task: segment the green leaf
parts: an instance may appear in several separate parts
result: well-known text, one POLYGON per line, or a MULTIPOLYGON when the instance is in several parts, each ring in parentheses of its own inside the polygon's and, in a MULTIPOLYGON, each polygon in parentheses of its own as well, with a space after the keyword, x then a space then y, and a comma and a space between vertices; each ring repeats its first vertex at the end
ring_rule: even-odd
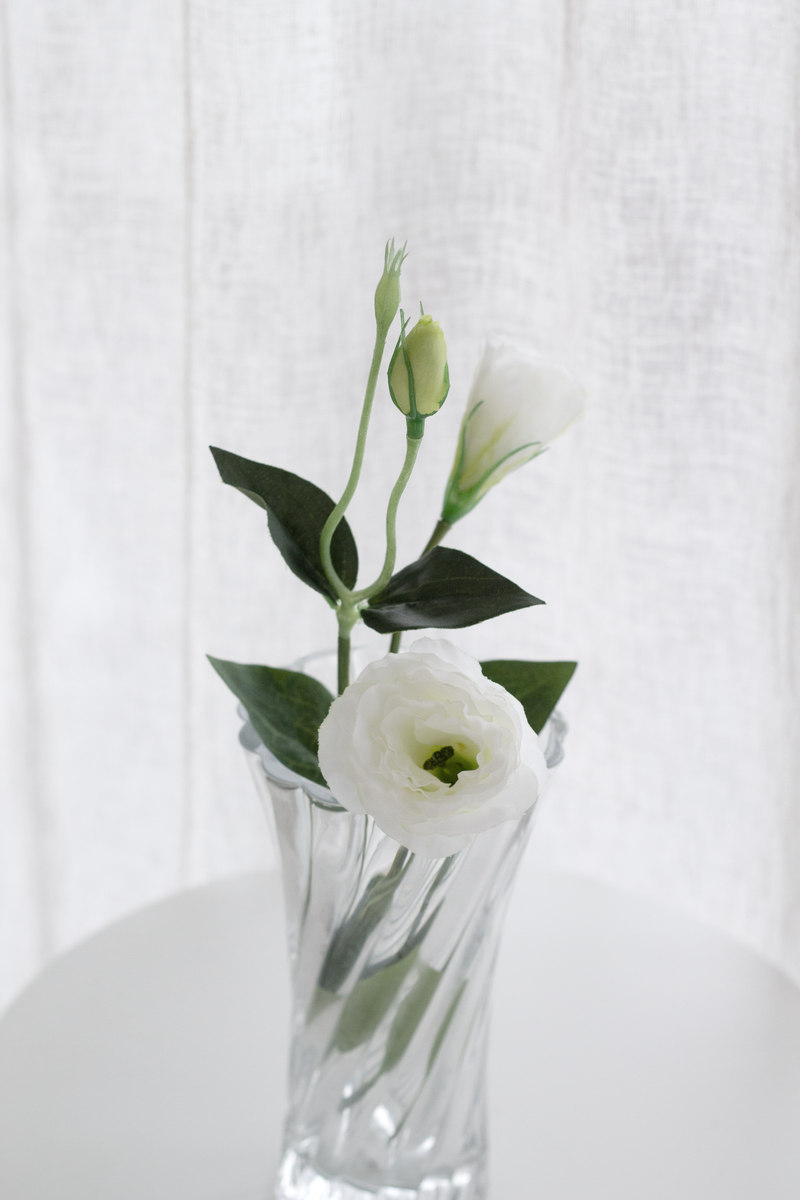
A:
POLYGON ((451 548, 437 547, 393 576, 383 591, 372 599, 362 613, 365 624, 381 633, 428 628, 462 628, 517 609, 544 603, 466 553, 451 548))
MULTIPOLYGON (((267 511, 269 532, 290 569, 306 584, 335 602, 338 598, 325 575, 319 552, 319 541, 323 527, 334 506, 333 500, 321 489, 289 471, 255 462, 215 447, 210 448, 223 481, 239 490, 267 511)), ((355 542, 347 521, 342 519, 332 539, 331 556, 334 568, 346 587, 354 588, 358 571, 358 556, 355 542)))
POLYGON ((461 983, 453 999, 437 1032, 430 1052, 426 1069, 426 1077, 430 1073, 463 995, 469 981, 465 979, 461 983))
POLYGON ((314 991, 306 1016, 306 1023, 309 1024, 319 1015, 328 1009, 332 1004, 340 999, 337 995, 317 986, 314 991))
POLYGON ((288 670, 225 661, 208 656, 211 664, 247 710, 252 725, 270 751, 287 767, 315 783, 327 786, 318 764, 318 730, 334 698, 322 684, 310 676, 288 670))
POLYGON ((401 1003, 390 1028, 381 1072, 388 1072, 403 1056, 432 999, 444 972, 422 963, 419 968, 419 974, 411 990, 401 1003))
POLYGON ((375 876, 370 880, 353 912, 334 933, 320 972, 318 987, 334 994, 350 973, 368 938, 389 910, 396 890, 412 857, 406 847, 400 847, 388 872, 375 876))
POLYGON ((374 1033, 393 1001, 403 981, 417 958, 418 949, 414 948, 409 954, 376 972, 359 979, 347 998, 337 1023, 332 1042, 333 1047, 344 1053, 360 1045, 374 1033))
POLYGON ((484 675, 506 689, 522 704, 529 724, 537 734, 541 731, 578 666, 576 662, 533 662, 510 660, 491 660, 480 664, 484 675))

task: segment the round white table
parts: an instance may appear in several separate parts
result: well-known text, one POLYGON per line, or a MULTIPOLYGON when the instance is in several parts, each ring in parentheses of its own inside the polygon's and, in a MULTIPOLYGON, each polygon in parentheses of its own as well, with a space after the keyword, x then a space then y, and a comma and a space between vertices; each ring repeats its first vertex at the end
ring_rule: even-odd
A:
MULTIPOLYGON (((581 878, 525 868, 512 899, 495 986, 490 1085, 492 1200, 797 1200, 800 1195, 800 992, 750 952, 665 906, 581 878)), ((285 1072, 288 988, 279 879, 273 875, 253 875, 201 888, 147 909, 102 932, 53 964, 0 1020, 0 1196, 5 1200, 268 1200, 278 1156, 285 1072)))

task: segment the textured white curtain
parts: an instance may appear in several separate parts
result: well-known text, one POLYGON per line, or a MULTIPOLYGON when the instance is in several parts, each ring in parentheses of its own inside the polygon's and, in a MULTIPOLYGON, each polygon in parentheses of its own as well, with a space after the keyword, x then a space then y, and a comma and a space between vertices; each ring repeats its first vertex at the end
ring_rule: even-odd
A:
MULTIPOLYGON (((560 358, 585 380, 593 400, 585 423, 492 493, 449 539, 548 602, 455 636, 479 657, 577 657, 582 665, 562 704, 571 725, 568 750, 537 829, 540 852, 559 864, 673 901, 749 943, 800 979, 800 628, 798 129, 800 14, 792 0, 604 0, 438 0, 391 5, 370 0, 3 0, 0 294, 0 997, 8 1001, 50 956, 124 913, 182 887, 274 861, 236 741, 235 704, 202 655, 281 664, 335 639, 331 611, 284 568, 257 509, 217 481, 208 442, 296 471, 337 494, 345 478, 371 346, 371 299, 387 236, 410 241, 403 295, 442 321, 450 350, 452 396, 429 432, 401 514, 401 563, 418 553, 435 518, 469 379, 486 332, 504 332, 560 358)), ((402 421, 383 398, 353 519, 369 575, 378 562, 381 509, 402 453, 402 421)))

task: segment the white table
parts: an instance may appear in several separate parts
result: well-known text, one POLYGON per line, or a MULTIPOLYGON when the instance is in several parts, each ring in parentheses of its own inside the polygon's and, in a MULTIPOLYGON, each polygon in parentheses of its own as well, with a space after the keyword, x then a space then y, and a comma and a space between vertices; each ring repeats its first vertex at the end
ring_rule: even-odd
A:
MULTIPOLYGON (((496 982, 491 1072, 492 1200, 797 1200, 800 1195, 800 992, 750 953, 671 909, 579 878, 526 868, 513 898, 496 982)), ((275 876, 255 875, 199 889, 138 913, 77 948, 46 971, 0 1022, 0 1197, 4 1200, 268 1200, 278 1153, 284 1086, 288 993, 279 887, 275 876)))

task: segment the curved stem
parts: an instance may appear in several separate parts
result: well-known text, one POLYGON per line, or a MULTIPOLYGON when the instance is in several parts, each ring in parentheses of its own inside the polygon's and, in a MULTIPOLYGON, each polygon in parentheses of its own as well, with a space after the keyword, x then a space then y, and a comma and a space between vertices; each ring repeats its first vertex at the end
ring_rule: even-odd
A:
POLYGON ((406 456, 399 476, 390 496, 386 517, 386 553, 382 570, 380 574, 373 584, 352 594, 351 599, 355 602, 367 599, 381 591, 392 575, 396 559, 396 519, 399 502, 413 470, 422 439, 407 438, 406 456))
MULTIPOLYGON (((438 545, 446 535, 452 527, 451 523, 442 518, 440 518, 435 527, 433 532, 420 557, 422 557, 438 545)), ((390 648, 389 653, 397 653, 400 648, 402 637, 402 631, 395 631, 391 637, 390 648)))
POLYGON ((344 588, 346 594, 342 596, 337 612, 339 627, 338 650, 338 690, 340 695, 349 684, 350 658, 350 633, 359 618, 359 609, 361 602, 376 594, 385 586, 392 574, 396 558, 396 517, 400 499, 412 472, 422 439, 407 438, 406 456, 398 479, 391 493, 387 509, 386 524, 387 549, 382 570, 376 581, 369 587, 353 593, 344 588))
POLYGON ((323 528, 320 540, 320 554, 324 571, 328 580, 341 600, 350 600, 353 594, 342 582, 333 566, 330 547, 333 536, 356 490, 362 467, 370 418, 377 380, 386 340, 387 332, 379 326, 377 332, 359 425, 353 463, 348 481, 341 498, 330 514, 323 528))

